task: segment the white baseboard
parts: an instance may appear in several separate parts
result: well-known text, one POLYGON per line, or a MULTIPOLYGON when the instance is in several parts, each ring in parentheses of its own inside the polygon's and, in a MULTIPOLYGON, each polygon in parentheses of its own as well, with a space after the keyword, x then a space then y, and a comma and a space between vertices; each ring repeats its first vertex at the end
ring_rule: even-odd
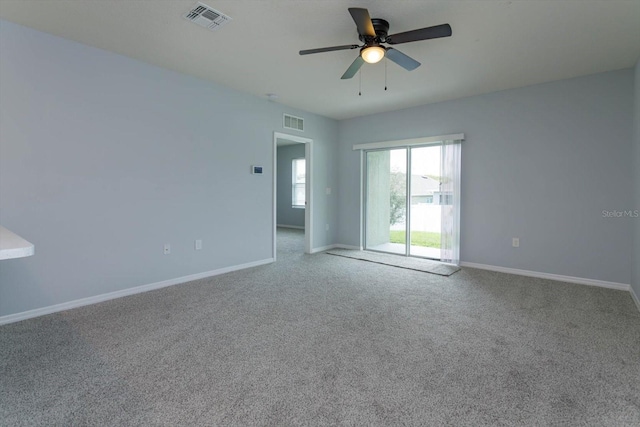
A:
POLYGON ((630 285, 621 283, 604 281, 591 279, 568 276, 546 273, 524 270, 503 267, 490 265, 480 264, 468 262, 460 262, 461 266, 511 274, 545 279, 578 284, 627 291, 631 290, 630 285))
POLYGON ((630 287, 630 290, 629 288, 633 301, 635 302, 636 306, 640 312, 640 297, 635 293, 634 289, 630 287))
POLYGON ((304 226, 288 225, 280 224, 276 224, 277 227, 283 228, 298 229, 305 230, 305 228, 304 226))
POLYGON ((362 250, 362 248, 357 246, 346 245, 342 244, 331 244, 333 245, 329 245, 312 249, 311 254, 322 252, 333 249, 343 249, 358 250, 362 250))
POLYGON ((313 254, 329 250, 336 248, 336 245, 334 244, 325 246, 321 247, 313 248, 312 249, 310 253, 313 254))
POLYGON ((130 288, 98 295, 40 308, 3 316, 0 316, 0 325, 12 323, 32 318, 54 313, 127 296, 167 287, 205 278, 219 275, 234 271, 250 268, 274 262, 273 258, 266 259, 195 274, 130 288))

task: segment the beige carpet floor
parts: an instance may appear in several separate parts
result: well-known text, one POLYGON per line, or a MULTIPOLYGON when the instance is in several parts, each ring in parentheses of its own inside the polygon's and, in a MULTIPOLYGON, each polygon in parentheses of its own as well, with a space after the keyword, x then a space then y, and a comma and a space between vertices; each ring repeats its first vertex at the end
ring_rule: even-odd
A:
POLYGON ((278 425, 450 425, 454 426, 515 425, 640 426, 640 315, 627 292, 515 276, 463 268, 450 278, 323 254, 303 255, 302 233, 291 230, 278 231, 278 262, 0 327, 0 426, 102 425, 278 425))

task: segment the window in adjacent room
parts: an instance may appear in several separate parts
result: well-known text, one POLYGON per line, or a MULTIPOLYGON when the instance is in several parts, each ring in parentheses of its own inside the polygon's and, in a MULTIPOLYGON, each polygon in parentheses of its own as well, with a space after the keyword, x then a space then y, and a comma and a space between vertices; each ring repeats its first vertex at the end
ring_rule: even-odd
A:
POLYGON ((297 208, 305 208, 305 193, 306 171, 305 158, 292 159, 292 207, 297 208))

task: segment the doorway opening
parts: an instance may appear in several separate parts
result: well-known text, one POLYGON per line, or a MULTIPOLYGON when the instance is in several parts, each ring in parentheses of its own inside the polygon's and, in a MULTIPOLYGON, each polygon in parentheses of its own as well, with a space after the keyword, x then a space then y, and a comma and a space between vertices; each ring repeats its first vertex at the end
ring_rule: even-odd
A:
POLYGON ((304 252, 311 253, 313 224, 312 214, 313 196, 311 181, 313 168, 312 159, 312 140, 297 136, 274 132, 273 154, 273 258, 276 259, 277 251, 277 229, 304 230, 305 241, 304 252))

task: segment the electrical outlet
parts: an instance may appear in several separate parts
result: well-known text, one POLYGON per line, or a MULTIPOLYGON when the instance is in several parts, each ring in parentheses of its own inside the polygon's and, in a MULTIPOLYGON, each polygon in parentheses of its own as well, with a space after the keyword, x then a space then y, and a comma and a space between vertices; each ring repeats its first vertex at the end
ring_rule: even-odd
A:
POLYGON ((165 245, 164 243, 164 254, 166 255, 170 254, 171 250, 170 249, 170 244, 166 243, 165 245))
POLYGON ((201 250, 202 248, 202 240, 198 239, 199 240, 195 240, 195 250, 201 250))
POLYGON ((514 247, 516 248, 520 246, 520 243, 519 238, 514 237, 512 240, 512 247, 514 247))

